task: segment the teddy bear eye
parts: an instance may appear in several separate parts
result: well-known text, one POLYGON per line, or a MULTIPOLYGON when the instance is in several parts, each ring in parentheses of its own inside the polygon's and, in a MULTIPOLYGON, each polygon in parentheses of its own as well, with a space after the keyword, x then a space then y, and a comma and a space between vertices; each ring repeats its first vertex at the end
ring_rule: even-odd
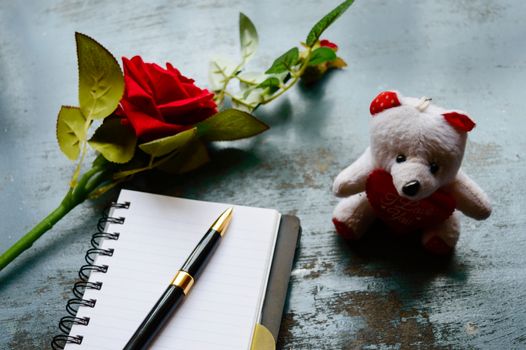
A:
POLYGON ((399 154, 396 158, 396 162, 399 163, 405 162, 406 160, 406 156, 402 154, 399 154))
POLYGON ((438 172, 439 168, 438 164, 434 163, 431 163, 429 168, 431 173, 434 174, 438 172))

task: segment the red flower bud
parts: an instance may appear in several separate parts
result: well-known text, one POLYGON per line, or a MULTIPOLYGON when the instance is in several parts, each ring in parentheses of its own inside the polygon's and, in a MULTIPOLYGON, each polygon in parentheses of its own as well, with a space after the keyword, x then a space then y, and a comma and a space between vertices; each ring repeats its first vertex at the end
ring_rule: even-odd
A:
POLYGON ((326 39, 322 39, 321 41, 320 39, 320 46, 323 47, 327 47, 333 49, 335 51, 339 50, 338 49, 338 46, 330 41, 326 39))

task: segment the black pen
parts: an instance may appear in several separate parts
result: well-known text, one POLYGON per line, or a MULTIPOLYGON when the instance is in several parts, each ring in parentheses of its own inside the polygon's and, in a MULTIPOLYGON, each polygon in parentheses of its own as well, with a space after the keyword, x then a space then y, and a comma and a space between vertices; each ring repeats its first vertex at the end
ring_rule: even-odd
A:
POLYGON ((175 275, 172 281, 163 294, 135 332, 124 348, 124 350, 133 350, 146 349, 151 342, 161 329, 165 323, 169 320, 170 316, 188 293, 192 287, 195 280, 201 272, 223 236, 231 220, 233 208, 229 208, 220 215, 208 230, 189 256, 181 268, 175 275))

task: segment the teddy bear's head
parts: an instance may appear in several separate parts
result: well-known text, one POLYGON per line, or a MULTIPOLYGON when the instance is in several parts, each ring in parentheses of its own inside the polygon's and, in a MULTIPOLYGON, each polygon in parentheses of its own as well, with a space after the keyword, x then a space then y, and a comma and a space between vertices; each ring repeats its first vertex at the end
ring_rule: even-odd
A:
POLYGON ((387 91, 378 95, 371 104, 370 110, 373 117, 371 123, 370 135, 371 139, 371 152, 376 167, 387 171, 392 175, 394 185, 400 196, 413 200, 417 200, 427 197, 441 187, 453 181, 461 165, 468 133, 476 125, 465 113, 445 110, 430 103, 430 99, 405 97, 394 91, 387 91))

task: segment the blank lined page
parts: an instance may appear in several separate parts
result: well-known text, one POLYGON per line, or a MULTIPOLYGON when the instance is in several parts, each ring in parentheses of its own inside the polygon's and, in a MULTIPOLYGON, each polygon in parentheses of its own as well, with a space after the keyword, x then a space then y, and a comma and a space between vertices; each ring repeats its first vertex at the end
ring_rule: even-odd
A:
MULTIPOLYGON (((231 205, 175 198, 126 190, 122 190, 118 202, 131 202, 129 209, 113 209, 111 216, 125 218, 124 224, 108 224, 106 232, 120 232, 119 240, 105 240, 101 247, 115 249, 112 257, 99 256, 95 264, 109 266, 107 273, 93 272, 90 276, 91 282, 102 281, 102 290, 85 290, 84 299, 96 299, 95 308, 80 307, 77 316, 90 318, 88 326, 74 325, 70 335, 83 335, 83 340, 80 345, 68 344, 65 349, 122 349, 171 281, 176 272, 216 218, 231 205)), ((249 349, 255 324, 259 319, 265 293, 280 218, 280 214, 275 210, 238 206, 234 206, 233 218, 227 231, 209 262, 195 283, 193 288, 153 344, 151 349, 192 350, 207 349, 227 350, 238 349, 249 349)))

